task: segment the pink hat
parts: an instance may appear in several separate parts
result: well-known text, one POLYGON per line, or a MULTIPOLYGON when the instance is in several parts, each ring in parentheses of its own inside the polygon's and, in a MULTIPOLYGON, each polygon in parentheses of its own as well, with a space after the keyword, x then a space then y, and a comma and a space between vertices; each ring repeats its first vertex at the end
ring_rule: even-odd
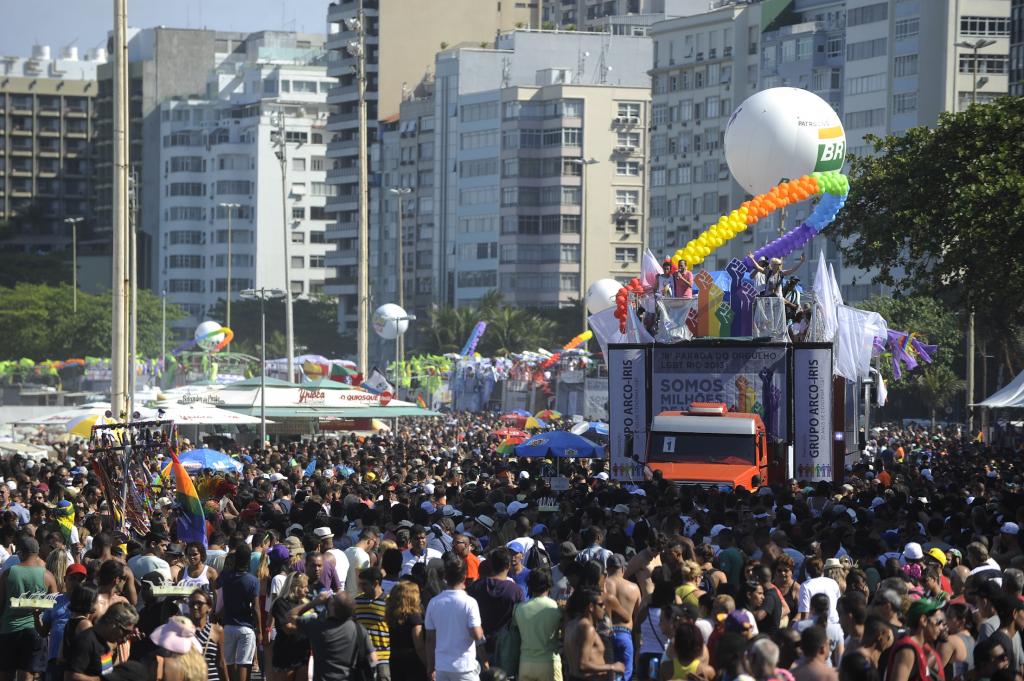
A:
POLYGON ((191 647, 201 652, 201 648, 196 636, 195 625, 189 620, 181 616, 175 616, 170 618, 168 622, 156 628, 150 636, 151 641, 158 646, 175 653, 182 654, 187 653, 191 647))

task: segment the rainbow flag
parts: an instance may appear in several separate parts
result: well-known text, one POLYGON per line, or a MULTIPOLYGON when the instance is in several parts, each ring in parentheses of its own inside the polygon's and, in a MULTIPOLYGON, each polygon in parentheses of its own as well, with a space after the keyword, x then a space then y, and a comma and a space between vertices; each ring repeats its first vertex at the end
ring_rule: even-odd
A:
POLYGON ((421 393, 417 394, 416 403, 419 408, 426 409, 427 405, 421 393))
POLYGON ((178 542, 200 542, 203 546, 207 546, 206 526, 203 508, 194 484, 186 471, 178 459, 176 454, 172 452, 171 472, 175 483, 177 506, 178 504, 177 536, 178 542))

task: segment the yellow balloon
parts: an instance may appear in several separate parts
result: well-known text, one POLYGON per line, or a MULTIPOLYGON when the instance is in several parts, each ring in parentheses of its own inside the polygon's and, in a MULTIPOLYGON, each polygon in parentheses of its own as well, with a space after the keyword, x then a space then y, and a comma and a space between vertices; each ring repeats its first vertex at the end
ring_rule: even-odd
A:
POLYGON ((679 263, 681 259, 680 255, 676 255, 672 257, 671 261, 673 265, 674 266, 678 266, 679 263))
POLYGON ((718 248, 721 247, 724 242, 721 238, 716 237, 712 243, 713 243, 714 248, 718 248))
POLYGON ((711 253, 711 249, 707 246, 701 246, 700 256, 702 259, 706 257, 711 253))

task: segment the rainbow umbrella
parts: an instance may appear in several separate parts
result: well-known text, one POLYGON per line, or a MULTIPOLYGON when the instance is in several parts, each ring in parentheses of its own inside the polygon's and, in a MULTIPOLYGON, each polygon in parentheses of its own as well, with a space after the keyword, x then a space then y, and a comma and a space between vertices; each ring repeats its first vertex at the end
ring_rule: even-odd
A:
POLYGON ((547 421, 556 420, 562 418, 562 414, 558 411, 549 409, 545 409, 540 411, 536 413, 535 417, 547 421))
POLYGON ((515 453, 515 448, 521 441, 517 442, 510 438, 506 438, 497 446, 496 451, 500 454, 507 455, 511 455, 515 453))
POLYGON ((530 416, 532 417, 527 418, 523 428, 528 429, 543 429, 547 427, 547 424, 542 420, 538 418, 530 416))

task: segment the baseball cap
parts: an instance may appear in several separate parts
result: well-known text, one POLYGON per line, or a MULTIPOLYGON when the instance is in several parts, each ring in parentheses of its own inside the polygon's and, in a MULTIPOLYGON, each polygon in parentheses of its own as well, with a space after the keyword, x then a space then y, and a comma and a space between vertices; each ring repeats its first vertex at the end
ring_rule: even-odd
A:
POLYGON ((605 481, 609 480, 609 476, 607 472, 603 471, 600 472, 593 476, 594 479, 605 481))
POLYGON ((749 614, 742 610, 734 610, 726 617, 725 624, 726 631, 742 632, 753 628, 753 622, 749 614))
POLYGON ((476 522, 483 526, 489 530, 493 530, 495 523, 493 519, 486 515, 480 515, 475 518, 476 522))
POLYGON ((927 598, 920 598, 912 603, 908 609, 907 614, 907 623, 912 626, 918 619, 921 615, 929 615, 940 609, 942 604, 938 600, 927 598))
POLYGON ((924 554, 921 545, 916 542, 910 542, 905 545, 903 556, 907 560, 919 560, 923 558, 924 554))
POLYGON ((1000 531, 1002 534, 1013 535, 1018 535, 1020 531, 1020 528, 1018 524, 1014 522, 1005 522, 1001 527, 1000 531))
POLYGON ((522 543, 517 541, 512 541, 505 545, 509 550, 515 553, 525 554, 526 550, 522 543))
POLYGON ((624 504, 618 504, 612 509, 613 513, 617 513, 628 514, 629 512, 629 507, 624 504))
POLYGON ((507 513, 510 518, 520 511, 528 508, 528 504, 521 502, 517 500, 510 503, 507 508, 507 513))
POLYGON ((65 577, 75 575, 87 576, 87 569, 84 564, 78 563, 73 563, 67 567, 65 577))

